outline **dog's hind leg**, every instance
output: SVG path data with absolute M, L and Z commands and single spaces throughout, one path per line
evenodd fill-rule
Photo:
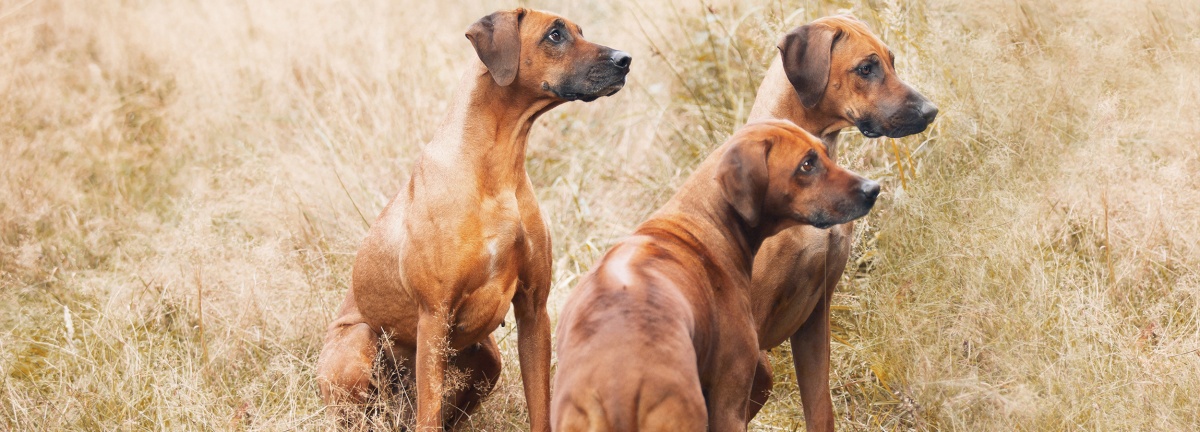
M 330 414 L 344 421 L 353 421 L 355 411 L 361 414 L 361 405 L 369 399 L 374 362 L 378 351 L 378 336 L 364 323 L 345 319 L 353 316 L 344 316 L 334 322 L 327 331 L 323 347 L 317 363 L 317 379 L 322 399 L 331 409 Z

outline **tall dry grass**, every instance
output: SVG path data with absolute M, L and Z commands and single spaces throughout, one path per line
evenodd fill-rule
M 1200 402 L 1200 124 L 1200 8 L 1188 0 L 1137 2 L 934 1 L 908 4 L 893 1 L 643 2 L 528 3 L 563 13 L 583 26 L 588 38 L 633 52 L 634 70 L 625 91 L 590 104 L 570 103 L 540 119 L 531 136 L 528 167 L 556 242 L 552 318 L 575 281 L 606 248 L 666 199 L 697 161 L 744 120 L 775 40 L 785 29 L 844 8 L 868 22 L 897 53 L 900 74 L 940 105 L 942 114 L 931 131 L 894 142 L 845 134 L 841 163 L 884 182 L 885 197 L 861 226 L 854 259 L 835 299 L 832 385 L 840 428 L 850 430 L 1196 430 Z M 472 51 L 461 32 L 476 18 L 512 3 L 469 1 L 447 6 L 436 2 L 109 2 L 8 0 L 0 7 L 0 429 L 90 429 L 325 429 L 328 425 L 316 394 L 313 367 L 322 332 L 347 287 L 354 252 L 372 218 L 401 186 L 421 143 L 429 138 Z M 476 430 L 522 430 L 525 423 L 511 324 L 498 332 L 507 363 L 501 386 L 471 423 Z M 777 393 L 752 430 L 797 430 L 803 422 L 785 348 L 776 351 Z

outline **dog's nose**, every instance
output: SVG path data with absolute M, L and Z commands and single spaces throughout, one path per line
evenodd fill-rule
M 918 112 L 920 116 L 927 124 L 932 122 L 936 117 L 938 115 L 939 111 L 936 105 L 926 99 L 918 108 Z
M 860 185 L 860 192 L 866 201 L 873 204 L 880 192 L 881 188 L 880 184 L 877 181 L 867 180 Z
M 630 66 L 632 59 L 631 55 L 623 51 L 616 50 L 611 54 L 610 59 L 613 64 L 619 68 L 626 69 Z

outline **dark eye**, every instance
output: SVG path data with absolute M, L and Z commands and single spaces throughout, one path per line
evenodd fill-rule
M 799 168 L 800 171 L 807 173 L 812 171 L 815 166 L 814 160 L 810 158 L 804 160 Z
M 865 78 L 870 76 L 873 69 L 871 64 L 867 63 L 869 64 L 864 64 L 858 67 L 856 71 L 860 76 Z
M 547 39 L 552 42 L 557 43 L 562 42 L 563 36 L 559 30 L 556 29 L 551 31 L 551 32 L 547 34 Z

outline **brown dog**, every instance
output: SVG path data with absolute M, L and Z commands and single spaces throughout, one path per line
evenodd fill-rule
M 318 363 L 319 388 L 326 403 L 337 406 L 362 402 L 371 386 L 371 370 L 384 332 L 392 343 L 385 346 L 402 371 L 416 371 L 417 427 L 422 430 L 453 426 L 491 391 L 501 369 L 501 357 L 491 333 L 501 324 L 511 303 L 515 309 L 520 367 L 533 431 L 548 431 L 550 324 L 545 308 L 551 280 L 550 239 L 524 167 L 527 135 L 534 121 L 543 113 L 569 100 L 589 101 L 616 93 L 623 86 L 631 58 L 628 54 L 585 41 L 578 26 L 561 17 L 543 12 L 520 9 L 493 13 L 471 25 L 466 34 L 481 59 L 465 74 L 446 118 L 416 164 L 408 184 L 380 214 L 358 252 L 353 273 L 353 284 L 335 321 L 330 324 Z M 447 361 L 470 373 L 466 388 L 444 395 L 443 383 Z M 444 397 L 448 395 L 452 408 L 442 409 Z
M 842 129 L 854 125 L 867 137 L 901 137 L 923 131 L 939 112 L 935 105 L 896 76 L 893 53 L 861 22 L 847 15 L 823 18 L 789 32 L 779 43 L 781 54 L 768 71 L 755 100 L 749 119 L 783 118 L 822 138 L 831 159 L 836 160 L 837 136 Z M 850 250 L 853 223 L 822 229 L 811 226 L 795 226 L 765 241 L 753 264 L 752 298 L 760 349 L 770 349 L 790 339 L 808 431 L 832 431 L 834 422 L 829 386 L 829 308 L 833 293 L 845 267 Z M 769 397 L 772 379 L 765 351 L 760 358 L 751 407 L 753 417 Z
M 838 167 L 826 156 L 824 146 L 813 136 L 786 121 L 768 121 L 746 125 L 701 164 L 671 200 L 637 228 L 633 235 L 614 246 L 573 291 L 562 312 L 558 328 L 558 370 L 550 417 L 556 431 L 724 431 L 745 430 L 748 422 L 748 403 L 757 361 L 757 338 L 751 310 L 750 274 L 752 258 L 764 239 L 796 223 L 824 227 L 847 222 L 865 215 L 875 202 L 880 185 Z

